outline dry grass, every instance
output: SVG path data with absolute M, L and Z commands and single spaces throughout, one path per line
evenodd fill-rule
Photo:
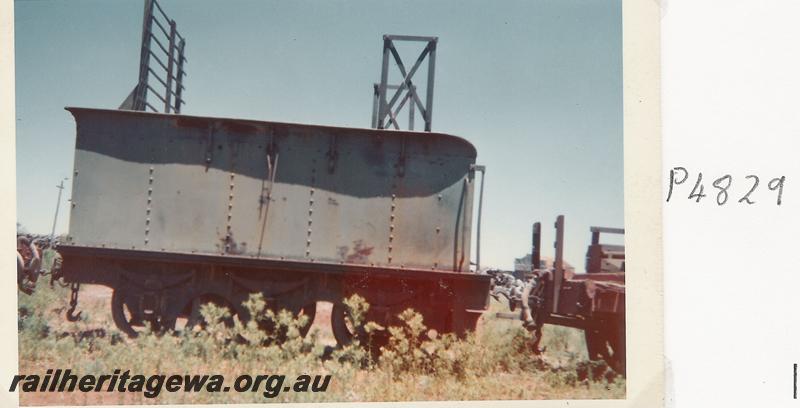
M 494 313 L 487 313 L 480 323 L 478 332 L 462 340 L 447 335 L 431 340 L 422 335 L 427 332 L 419 315 L 410 310 L 403 314 L 405 325 L 391 329 L 393 336 L 379 358 L 374 358 L 361 347 L 354 346 L 330 352 L 325 345 L 330 337 L 329 328 L 314 327 L 305 340 L 296 334 L 297 324 L 288 315 L 261 315 L 283 325 L 289 339 L 279 344 L 265 337 L 253 324 L 238 324 L 233 328 L 211 324 L 206 332 L 178 335 L 146 335 L 134 340 L 127 339 L 115 329 L 110 317 L 108 298 L 82 295 L 79 308 L 83 311 L 82 321 L 70 323 L 62 316 L 67 307 L 68 290 L 57 286 L 51 289 L 43 280 L 32 297 L 20 293 L 19 351 L 21 374 L 42 374 L 49 368 L 70 368 L 79 374 L 108 374 L 118 369 L 144 374 L 223 374 L 228 382 L 240 374 L 284 374 L 290 379 L 302 374 L 332 374 L 330 386 L 325 393 L 283 393 L 269 401 L 260 393 L 161 393 L 157 399 L 148 399 L 138 393 L 21 393 L 21 403 L 26 405 L 176 403 L 361 401 L 527 399 L 625 398 L 625 379 L 611 376 L 603 367 L 586 362 L 582 331 L 558 327 L 546 327 L 542 344 L 547 349 L 540 357 L 531 353 L 528 337 L 518 322 L 493 318 Z M 210 308 L 205 311 L 209 320 L 218 318 L 221 311 Z M 251 308 L 259 309 L 258 299 L 254 298 Z M 249 342 L 229 340 L 238 337 L 248 338 Z M 502 305 L 492 304 L 493 311 L 502 310 Z

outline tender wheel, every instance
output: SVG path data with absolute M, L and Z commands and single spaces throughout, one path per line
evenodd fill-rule
M 331 325 L 334 336 L 337 342 L 341 346 L 345 346 L 350 344 L 355 339 L 357 335 L 365 336 L 366 333 L 357 333 L 351 320 L 347 306 L 341 303 L 335 303 L 332 309 L 331 316 Z
M 112 316 L 114 322 L 118 329 L 127 335 L 131 338 L 138 338 L 139 332 L 135 327 L 144 327 L 145 321 L 150 323 L 152 330 L 159 333 L 174 329 L 176 318 L 162 316 L 154 312 L 145 314 L 140 316 L 131 305 L 135 301 L 136 297 L 120 289 L 114 289 L 111 300 Z

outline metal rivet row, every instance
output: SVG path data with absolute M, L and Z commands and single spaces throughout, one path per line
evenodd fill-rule
M 396 208 L 396 195 L 392 193 L 391 199 L 391 203 L 389 233 L 389 242 L 387 250 L 388 254 L 388 258 L 387 260 L 390 265 L 392 261 L 392 255 L 395 224 L 394 226 L 395 216 L 394 212 Z
M 152 187 L 154 183 L 154 166 L 149 166 L 148 185 L 147 194 L 146 217 L 145 221 L 144 242 L 145 247 L 149 243 L 150 219 L 152 200 L 153 189 Z

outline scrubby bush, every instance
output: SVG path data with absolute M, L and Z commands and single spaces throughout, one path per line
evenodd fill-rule
M 305 316 L 295 317 L 291 312 L 270 310 L 261 294 L 252 295 L 243 305 L 252 319 L 244 322 L 222 307 L 210 303 L 201 307 L 204 328 L 185 329 L 166 335 L 147 330 L 135 339 L 129 339 L 114 329 L 105 304 L 103 309 L 84 304 L 84 319 L 69 323 L 62 318 L 70 290 L 40 282 L 33 296 L 20 295 L 19 332 L 20 373 L 43 373 L 47 368 L 60 367 L 87 374 L 107 374 L 119 368 L 142 374 L 220 374 L 233 378 L 240 374 L 284 374 L 288 377 L 304 374 L 332 374 L 331 387 L 324 393 L 282 393 L 274 400 L 296 402 L 341 401 L 584 398 L 621 398 L 625 392 L 624 380 L 586 361 L 582 334 L 566 329 L 545 327 L 543 343 L 548 349 L 543 355 L 533 354 L 530 336 L 518 323 L 495 319 L 489 313 L 483 318 L 478 331 L 459 338 L 452 334 L 439 334 L 429 330 L 420 314 L 411 309 L 401 312 L 398 324 L 385 328 L 366 320 L 369 304 L 357 295 L 345 301 L 353 327 L 366 336 L 357 336 L 352 344 L 332 350 L 319 342 L 319 332 L 315 329 L 304 338 L 300 330 L 308 323 Z M 162 393 L 157 403 L 175 403 L 265 402 L 261 393 Z M 48 395 L 49 403 L 68 404 L 113 404 L 146 402 L 141 395 L 128 393 Z

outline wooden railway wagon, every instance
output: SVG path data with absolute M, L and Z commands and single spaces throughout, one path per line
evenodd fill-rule
M 536 300 L 538 307 L 537 313 L 541 318 L 541 324 L 548 323 L 584 329 L 587 351 L 590 359 L 604 359 L 616 371 L 624 374 L 626 365 L 625 282 L 625 267 L 624 246 L 604 244 L 600 242 L 601 233 L 610 234 L 624 234 L 624 229 L 600 227 L 591 227 L 592 240 L 586 254 L 586 273 L 566 275 L 563 266 L 564 228 L 564 216 L 559 216 L 555 222 L 556 236 L 555 246 L 556 256 L 554 268 L 544 276 L 543 284 Z
M 476 150 L 467 140 L 444 134 L 361 129 L 112 110 L 68 108 L 76 120 L 77 133 L 69 231 L 66 241 L 57 248 L 63 259 L 62 275 L 76 293 L 78 284 L 101 284 L 113 289 L 112 312 L 118 328 L 133 337 L 146 322 L 163 329 L 173 328 L 178 318 L 196 318 L 200 305 L 209 302 L 225 305 L 245 319 L 249 316 L 240 304 L 251 294 L 261 292 L 272 309 L 308 315 L 312 322 L 318 300 L 334 303 L 331 324 L 338 342 L 347 343 L 352 337 L 342 300 L 357 293 L 370 303 L 368 319 L 390 325 L 397 314 L 410 306 L 422 314 L 428 326 L 440 332 L 463 333 L 474 328 L 480 314 L 488 307 L 490 277 L 470 272 L 470 257 Z
M 535 339 L 535 351 L 539 351 L 538 346 L 544 324 L 562 325 L 584 330 L 588 356 L 592 359 L 603 359 L 617 372 L 624 374 L 626 365 L 625 284 L 625 263 L 624 246 L 601 244 L 600 234 L 624 234 L 624 229 L 600 227 L 591 227 L 592 239 L 586 258 L 586 274 L 577 274 L 566 271 L 563 259 L 565 216 L 558 216 L 555 225 L 556 238 L 554 243 L 555 257 L 551 267 L 543 267 L 540 256 L 541 246 L 541 223 L 534 223 L 532 236 L 531 269 L 520 283 L 516 291 L 505 292 L 512 311 L 520 306 L 520 312 L 498 312 L 497 317 L 522 320 Z M 502 294 L 511 274 L 503 271 L 494 271 L 494 295 Z

